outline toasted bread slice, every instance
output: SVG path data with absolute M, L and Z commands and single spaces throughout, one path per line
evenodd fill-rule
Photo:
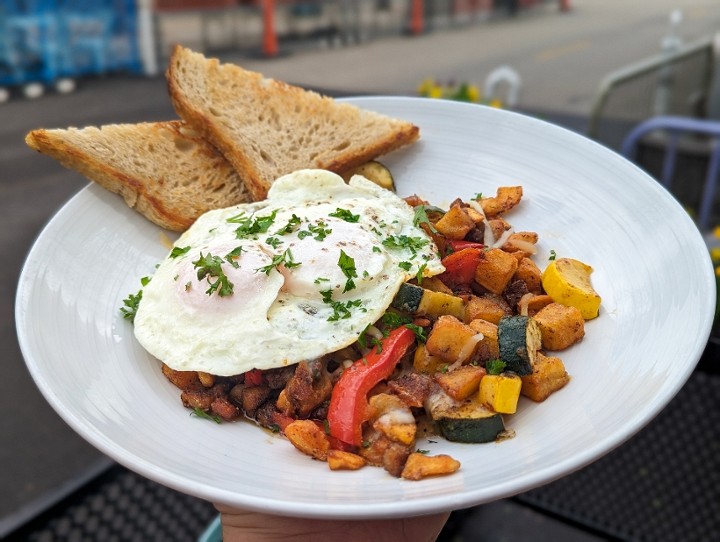
M 411 123 L 365 110 L 280 81 L 264 78 L 262 74 L 206 57 L 181 46 L 175 46 L 166 74 L 170 96 L 178 115 L 195 128 L 229 160 L 240 174 L 255 199 L 263 199 L 274 180 L 283 175 L 303 168 L 317 168 L 342 173 L 416 140 L 419 136 L 419 128 Z
M 119 124 L 94 127 L 47 130 L 41 129 L 30 132 L 26 137 L 26 142 L 31 148 L 55 158 L 65 167 L 75 170 L 113 192 L 122 195 L 128 205 L 159 226 L 174 231 L 184 231 L 203 213 L 211 209 L 226 207 L 239 203 L 251 201 L 250 195 L 240 177 L 220 153 L 179 120 L 153 123 Z

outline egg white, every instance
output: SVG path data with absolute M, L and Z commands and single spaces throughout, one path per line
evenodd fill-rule
M 164 259 L 145 288 L 135 318 L 135 336 L 146 350 L 175 370 L 192 370 L 227 376 L 255 369 L 269 369 L 320 357 L 354 343 L 367 326 L 382 317 L 402 283 L 417 275 L 431 276 L 444 272 L 432 240 L 414 222 L 414 211 L 402 198 L 357 175 L 346 184 L 340 176 L 324 170 L 302 170 L 275 180 L 265 201 L 206 212 L 174 244 L 185 253 Z M 224 296 L 210 286 L 218 277 L 198 277 L 198 262 L 202 256 L 221 258 L 221 268 L 233 290 Z M 268 230 L 248 235 L 236 233 L 242 222 L 246 225 L 263 221 Z M 389 241 L 410 238 L 417 242 L 407 247 Z

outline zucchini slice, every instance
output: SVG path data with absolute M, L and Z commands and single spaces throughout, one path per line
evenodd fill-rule
M 500 414 L 493 411 L 478 401 L 477 394 L 461 402 L 457 402 L 439 389 L 429 397 L 426 403 L 426 409 L 444 437 L 449 441 L 469 443 L 483 443 L 495 441 L 505 429 L 503 418 Z
M 431 291 L 415 285 L 407 283 L 402 283 L 396 295 L 391 304 L 395 309 L 412 314 L 438 318 L 443 315 L 452 315 L 462 321 L 464 320 L 465 307 L 465 303 L 463 299 L 459 297 L 441 292 Z
M 395 186 L 393 177 L 389 169 L 378 161 L 371 161 L 362 165 L 343 174 L 343 178 L 347 181 L 354 175 L 361 175 L 369 180 L 386 189 L 395 192 Z
M 540 328 L 532 318 L 520 315 L 502 317 L 498 324 L 498 337 L 499 357 L 506 365 L 506 370 L 511 371 L 521 376 L 531 375 L 534 362 L 541 347 L 542 339 Z

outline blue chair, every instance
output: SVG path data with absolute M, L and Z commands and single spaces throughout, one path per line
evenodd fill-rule
M 710 150 L 704 184 L 696 222 L 700 230 L 707 230 L 710 226 L 711 213 L 714 201 L 720 168 L 720 121 L 685 117 L 669 116 L 659 116 L 644 121 L 634 128 L 625 138 L 621 148 L 621 153 L 630 160 L 635 161 L 638 146 L 644 137 L 653 132 L 662 131 L 667 134 L 667 138 L 661 176 L 659 180 L 664 187 L 670 190 L 677 162 L 678 143 L 681 136 L 700 136 L 707 137 L 710 141 Z

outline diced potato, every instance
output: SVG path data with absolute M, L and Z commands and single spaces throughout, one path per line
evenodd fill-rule
M 212 387 L 215 383 L 215 376 L 211 374 L 204 372 L 198 371 L 197 374 L 198 379 L 203 386 L 207 388 Z
M 413 415 L 408 406 L 396 395 L 385 393 L 381 393 L 371 397 L 369 401 L 369 419 L 374 429 L 383 434 L 391 440 L 406 445 L 410 445 L 415 442 L 416 430 L 416 426 Z
M 479 396 L 479 401 L 498 413 L 505 414 L 513 414 L 517 411 L 517 406 L 522 386 L 522 382 L 520 376 L 508 373 L 496 375 L 486 375 L 480 383 Z
M 501 248 L 508 252 L 520 252 L 527 256 L 531 256 L 537 252 L 536 245 L 538 241 L 538 234 L 535 232 L 515 232 L 511 234 Z
M 527 257 L 522 257 L 519 262 L 512 280 L 522 280 L 526 285 L 529 292 L 540 295 L 542 292 L 542 273 L 540 269 L 534 261 Z
M 475 272 L 475 281 L 490 292 L 497 294 L 501 294 L 508 284 L 517 270 L 518 264 L 517 259 L 510 254 L 499 249 L 491 249 L 486 251 L 484 259 L 480 260 Z
M 496 359 L 499 357 L 498 334 L 498 325 L 482 319 L 475 319 L 468 324 L 472 329 L 478 333 L 482 333 L 483 339 L 481 340 L 477 351 L 479 359 L 485 361 L 492 359 Z
M 461 465 L 458 461 L 448 455 L 442 454 L 435 456 L 430 456 L 416 452 L 410 454 L 401 473 L 401 478 L 409 480 L 420 480 L 427 477 L 451 474 L 457 471 Z
M 480 204 L 487 217 L 493 217 L 499 214 L 506 213 L 518 204 L 521 200 L 523 192 L 521 185 L 511 187 L 498 187 L 496 197 L 484 198 L 480 200 Z
M 330 447 L 328 438 L 324 431 L 314 422 L 310 420 L 295 420 L 286 427 L 284 432 L 286 436 L 296 448 L 307 455 L 319 460 L 326 460 Z
M 164 363 L 162 363 L 161 368 L 164 375 L 172 384 L 182 390 L 186 390 L 196 388 L 201 384 L 198 378 L 198 373 L 195 371 L 178 371 L 171 368 Z
M 328 465 L 331 470 L 357 470 L 363 467 L 368 462 L 362 457 L 353 453 L 340 450 L 330 449 L 327 453 L 327 459 Z
M 489 219 L 487 224 L 491 228 L 493 235 L 495 239 L 499 239 L 504 233 L 512 227 L 510 223 L 509 223 L 501 217 L 494 217 L 496 218 Z
M 538 352 L 531 375 L 521 377 L 522 383 L 521 394 L 537 402 L 542 402 L 554 392 L 562 388 L 570 381 L 570 377 L 566 371 L 563 363 L 561 359 L 556 357 L 548 357 Z
M 545 307 L 553 302 L 552 298 L 545 294 L 540 295 L 534 295 L 527 300 L 527 315 L 531 317 L 536 314 Z
M 464 238 L 471 229 L 475 228 L 475 223 L 469 215 L 464 210 L 460 205 L 453 205 L 443 217 L 435 223 L 435 228 L 449 239 L 460 240 Z
M 557 303 L 550 303 L 532 317 L 538 323 L 542 336 L 542 345 L 544 349 L 555 351 L 563 350 L 581 340 L 584 336 L 584 320 L 582 314 L 579 309 Z
M 503 316 L 507 316 L 512 315 L 512 310 L 506 301 L 501 297 L 494 294 L 479 296 L 471 296 L 465 305 L 465 322 L 468 323 L 476 319 L 482 319 L 497 324 Z
M 435 373 L 435 379 L 445 392 L 449 396 L 458 401 L 463 401 L 478 391 L 481 381 L 486 374 L 486 370 L 482 367 L 470 365 L 466 365 L 445 373 Z
M 414 369 L 419 373 L 432 374 L 438 371 L 443 366 L 448 364 L 442 357 L 431 355 L 423 344 L 419 344 L 414 354 L 413 365 Z
M 453 316 L 446 315 L 439 318 L 430 332 L 427 339 L 426 346 L 427 350 L 431 355 L 439 357 L 448 363 L 453 363 L 457 361 L 462 354 L 465 359 L 470 360 L 475 349 L 474 347 L 471 352 L 467 352 L 466 345 L 477 334 L 474 330 Z

